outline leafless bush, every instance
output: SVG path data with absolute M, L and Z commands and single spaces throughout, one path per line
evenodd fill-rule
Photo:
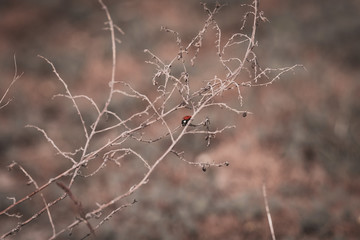
M 258 44 L 256 40 L 257 25 L 267 20 L 259 9 L 258 0 L 242 5 L 247 11 L 239 23 L 239 32 L 233 34 L 228 38 L 224 38 L 215 17 L 223 6 L 217 3 L 212 9 L 202 3 L 207 18 L 204 24 L 190 42 L 184 44 L 179 33 L 167 27 L 161 27 L 163 31 L 174 35 L 178 49 L 170 61 L 163 60 L 150 50 L 145 50 L 149 57 L 147 63 L 154 66 L 155 74 L 151 77 L 154 88 L 152 96 L 145 95 L 134 88 L 129 82 L 119 81 L 115 73 L 118 36 L 124 32 L 114 23 L 106 5 L 99 0 L 107 19 L 105 24 L 110 33 L 112 56 L 112 67 L 108 95 L 103 105 L 95 102 L 91 97 L 84 95 L 74 95 L 51 61 L 43 56 L 38 56 L 49 65 L 66 92 L 55 96 L 69 99 L 77 113 L 85 141 L 71 152 L 66 152 L 48 135 L 46 130 L 38 126 L 30 125 L 26 126 L 41 133 L 53 149 L 67 162 L 68 166 L 66 170 L 50 179 L 41 186 L 24 167 L 14 161 L 8 169 L 18 168 L 35 188 L 31 193 L 19 199 L 8 197 L 14 202 L 0 213 L 10 218 L 19 218 L 18 224 L 8 231 L 2 234 L 1 239 L 17 233 L 30 223 L 35 221 L 46 211 L 52 231 L 50 239 L 54 239 L 67 231 L 71 231 L 82 223 L 87 225 L 89 233 L 85 238 L 92 234 L 115 214 L 123 209 L 136 203 L 135 199 L 119 206 L 119 201 L 131 195 L 151 180 L 151 176 L 157 166 L 169 156 L 173 155 L 191 165 L 199 167 L 204 171 L 213 166 L 229 166 L 228 162 L 217 163 L 211 162 L 193 162 L 185 159 L 183 150 L 177 148 L 179 141 L 186 135 L 203 135 L 207 146 L 211 146 L 211 141 L 216 135 L 236 126 L 231 126 L 224 122 L 222 126 L 212 127 L 210 117 L 201 117 L 212 109 L 220 108 L 245 118 L 251 112 L 243 108 L 243 97 L 241 93 L 242 88 L 270 85 L 284 74 L 293 70 L 300 65 L 280 68 L 264 68 L 260 66 L 255 51 Z M 133 183 L 127 191 L 113 195 L 112 199 L 86 212 L 83 207 L 79 198 L 72 191 L 78 180 L 83 179 L 89 182 L 110 163 L 120 167 L 122 160 L 127 156 L 142 163 L 144 169 L 135 169 L 142 172 L 142 177 Z M 188 70 L 190 66 L 195 66 L 205 40 L 205 33 L 212 28 L 216 33 L 215 46 L 218 60 L 224 70 L 213 77 L 199 82 L 194 82 Z M 130 116 L 123 118 L 109 108 L 116 94 L 142 103 L 135 113 Z M 76 221 L 68 222 L 66 227 L 58 227 L 54 219 L 53 209 L 67 196 L 71 199 L 75 210 L 65 212 L 76 216 Z M 24 219 L 19 213 L 14 213 L 16 208 L 36 196 L 40 194 L 44 207 L 36 210 L 31 217 Z M 149 159 L 141 149 L 135 148 L 136 144 L 154 144 L 161 141 L 167 146 L 157 159 Z M 96 113 L 96 118 L 91 122 L 85 119 L 78 101 L 85 101 L 89 103 Z M 50 188 L 61 188 L 64 194 L 50 200 L 43 195 L 43 191 Z M 237 107 L 231 106 L 220 97 L 225 95 L 235 96 L 238 102 Z M 182 119 L 176 119 L 175 112 L 185 108 L 192 113 Z M 102 161 L 91 173 L 87 167 L 94 161 Z M 158 133 L 155 137 L 146 131 L 155 125 Z M 233 46 L 241 46 L 245 51 L 234 52 Z M 180 74 L 171 69 L 180 68 Z M 18 78 L 16 70 L 14 80 Z

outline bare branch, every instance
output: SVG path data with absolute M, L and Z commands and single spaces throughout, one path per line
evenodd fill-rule
M 72 163 L 76 164 L 76 161 L 71 157 L 67 155 L 61 150 L 59 148 L 50 137 L 48 137 L 47 133 L 42 129 L 36 126 L 32 125 L 28 125 L 25 127 L 30 128 L 34 128 L 38 131 L 42 133 L 48 142 L 57 150 L 58 154 L 59 154 L 66 158 L 67 159 L 69 159 Z
M 230 165 L 228 161 L 227 161 L 220 163 L 198 162 L 193 162 L 189 161 L 184 158 L 184 152 L 178 152 L 174 150 L 171 151 L 171 152 L 176 155 L 179 159 L 185 162 L 190 165 L 201 167 L 204 172 L 209 168 L 212 167 L 219 167 L 228 166 Z
M 83 98 L 89 101 L 95 108 L 98 114 L 100 114 L 100 111 L 97 105 L 93 99 L 85 95 L 76 95 L 72 97 L 75 99 L 79 98 Z M 58 97 L 63 97 L 71 99 L 71 97 L 67 95 L 61 94 L 56 94 L 58 95 L 54 95 L 53 98 Z
M 270 230 L 271 232 L 272 240 L 276 240 L 275 236 L 274 229 L 271 216 L 269 207 L 267 197 L 265 182 L 264 184 L 263 182 L 262 191 L 264 199 L 265 206 L 266 210 L 267 216 L 268 221 Z
M 85 221 L 92 234 L 95 236 L 95 232 L 91 225 L 87 220 L 85 216 L 85 213 L 82 207 L 82 203 L 78 200 L 77 199 L 71 191 L 64 183 L 57 181 L 56 183 L 60 188 L 64 190 L 64 191 L 70 198 L 74 204 L 77 214 L 79 215 L 81 219 Z M 55 235 L 56 234 L 52 235 L 55 236 Z
M 33 184 L 35 186 L 36 190 L 40 188 L 39 187 L 37 183 L 31 176 L 22 166 L 15 162 L 14 161 L 11 165 L 11 167 L 17 165 L 18 167 L 24 174 L 28 179 L 29 181 L 27 182 L 28 186 L 29 184 Z M 53 235 L 54 236 L 56 232 L 52 217 L 46 200 L 45 199 L 44 195 L 41 192 L 40 195 L 42 199 L 45 206 L 46 210 L 48 214 L 50 224 L 51 224 Z
M 88 134 L 85 123 L 82 116 L 81 112 L 76 102 L 74 97 L 72 95 L 66 83 L 60 76 L 55 67 L 53 63 L 46 58 L 40 55 L 37 56 L 43 59 L 52 67 L 53 71 L 57 77 L 58 79 L 63 85 L 66 91 L 67 95 L 72 101 L 75 108 L 78 114 L 81 121 L 86 138 L 88 138 Z
M 122 156 L 119 158 L 115 158 L 115 160 L 117 160 L 123 157 L 123 156 L 131 153 L 138 157 L 144 164 L 147 169 L 149 169 L 151 168 L 147 161 L 138 153 L 132 149 L 130 148 L 122 148 L 120 149 L 112 150 L 106 153 L 104 156 L 105 159 L 113 159 L 116 153 L 120 152 L 124 152 L 124 155 L 120 155 Z
M 297 64 L 294 65 L 290 67 L 278 68 L 267 68 L 260 73 L 251 81 L 246 82 L 242 83 L 242 86 L 253 87 L 259 87 L 271 85 L 273 83 L 277 80 L 279 80 L 282 75 L 290 71 L 292 71 L 296 70 L 294 69 L 299 67 L 304 68 L 303 65 Z M 270 80 L 268 80 L 264 83 L 257 83 L 258 80 L 263 76 Z M 279 73 L 275 76 L 271 78 L 268 75 L 268 73 L 274 73 L 272 72 L 277 72 Z
M 18 75 L 18 72 L 16 59 L 16 55 L 14 53 L 14 76 L 12 80 L 12 81 L 8 87 L 5 91 L 5 92 L 0 100 L 0 109 L 1 109 L 6 106 L 11 102 L 11 99 L 8 99 L 6 103 L 5 103 L 1 106 L 2 103 L 9 91 L 12 86 L 23 74 L 24 73 L 22 73 Z

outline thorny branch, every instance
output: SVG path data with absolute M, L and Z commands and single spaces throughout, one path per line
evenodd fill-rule
M 203 171 L 210 167 L 216 167 L 229 166 L 229 162 L 218 163 L 212 162 L 194 162 L 184 159 L 185 150 L 178 152 L 175 148 L 185 135 L 203 134 L 207 146 L 211 145 L 211 139 L 227 130 L 236 126 L 210 126 L 210 116 L 200 120 L 199 113 L 205 112 L 210 108 L 219 108 L 245 117 L 252 112 L 243 109 L 243 98 L 241 94 L 241 87 L 266 86 L 271 84 L 286 73 L 294 70 L 302 65 L 274 69 L 270 68 L 262 69 L 257 58 L 255 51 L 257 45 L 256 32 L 259 23 L 267 20 L 259 9 L 259 1 L 255 0 L 250 4 L 244 4 L 243 7 L 249 9 L 244 15 L 240 24 L 240 32 L 234 33 L 227 40 L 222 34 L 221 29 L 214 17 L 223 6 L 217 3 L 213 9 L 202 3 L 207 18 L 204 24 L 197 34 L 190 40 L 188 44 L 184 44 L 179 33 L 167 27 L 162 27 L 161 30 L 175 35 L 179 50 L 169 62 L 163 60 L 150 50 L 143 51 L 151 57 L 147 62 L 155 67 L 155 74 L 151 79 L 155 89 L 156 97 L 150 97 L 133 88 L 129 83 L 116 80 L 116 43 L 121 41 L 116 37 L 117 33 L 124 34 L 122 30 L 114 24 L 109 10 L 102 0 L 98 0 L 107 18 L 105 29 L 110 31 L 112 59 L 111 77 L 109 81 L 109 91 L 102 107 L 90 97 L 85 95 L 72 95 L 66 83 L 61 77 L 53 63 L 45 57 L 39 56 L 49 64 L 54 73 L 65 89 L 65 94 L 54 95 L 69 98 L 76 110 L 85 139 L 81 146 L 71 152 L 64 152 L 42 128 L 29 125 L 42 133 L 49 144 L 65 159 L 70 160 L 70 165 L 66 170 L 39 186 L 25 169 L 18 165 L 21 170 L 35 186 L 35 190 L 31 193 L 16 201 L 0 212 L 0 215 L 20 217 L 9 212 L 40 192 L 45 207 L 35 212 L 30 218 L 23 220 L 15 227 L 0 237 L 2 239 L 16 233 L 24 226 L 38 218 L 43 212 L 47 212 L 53 233 L 50 239 L 54 239 L 67 231 L 71 231 L 81 223 L 85 223 L 92 234 L 115 214 L 127 207 L 133 205 L 136 201 L 115 207 L 120 201 L 129 196 L 148 183 L 152 174 L 159 164 L 167 158 L 170 153 L 190 165 L 201 167 Z M 123 159 L 128 155 L 137 160 L 142 162 L 145 168 L 145 173 L 125 192 L 114 194 L 111 199 L 86 213 L 81 203 L 74 195 L 71 189 L 76 186 L 78 176 L 87 180 L 105 169 L 108 162 L 114 162 L 119 168 Z M 218 60 L 224 68 L 225 74 L 221 73 L 208 80 L 203 80 L 203 85 L 196 89 L 190 84 L 191 78 L 187 68 L 194 65 L 205 40 L 205 34 L 211 26 L 215 31 L 216 37 L 215 48 L 218 56 Z M 79 218 L 57 232 L 50 212 L 51 208 L 63 200 L 67 195 L 71 198 Z M 126 98 L 141 101 L 144 106 L 141 110 L 127 117 L 123 118 L 117 113 L 108 109 L 113 99 L 114 94 L 119 94 Z M 168 145 L 158 158 L 152 159 L 131 145 L 126 144 L 131 141 L 148 144 L 171 139 L 163 143 Z M 84 122 L 83 111 L 76 101 L 81 98 L 85 99 L 96 111 L 96 119 L 91 123 Z M 47 203 L 41 191 L 52 186 L 54 182 L 66 193 Z M 192 111 L 191 118 L 184 126 L 173 124 L 174 113 L 181 109 L 188 109 Z M 237 94 L 238 108 L 232 107 L 218 97 L 234 89 Z M 230 48 L 238 45 L 244 45 L 246 49 L 245 54 L 228 55 Z M 81 173 L 80 169 L 86 169 L 89 163 L 96 161 L 102 161 L 95 170 L 88 174 Z M 157 137 L 148 137 L 143 131 L 160 124 Z M 14 57 L 15 67 L 15 73 L 13 81 L 0 101 L 0 105 L 11 86 L 21 75 L 17 74 L 16 61 Z M 104 126 L 99 123 L 108 116 L 114 117 L 115 123 L 111 122 Z M 93 218 L 102 218 L 98 224 L 93 228 L 88 221 Z M 172 65 L 180 64 L 182 70 L 180 74 L 172 70 Z M 242 81 L 240 75 L 243 71 L 247 72 L 250 80 Z M 189 61 L 184 58 L 184 54 L 190 54 L 191 50 L 195 50 Z M 102 213 L 112 207 L 116 208 L 103 218 Z M 247 25 L 251 25 L 249 35 L 244 30 Z M 70 183 L 64 184 L 65 177 L 70 177 Z M 90 233 L 83 237 L 89 237 Z M 93 147 L 95 140 L 97 144 Z M 79 158 L 74 157 L 81 154 Z

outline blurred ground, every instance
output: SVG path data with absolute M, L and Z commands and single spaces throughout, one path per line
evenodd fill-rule
M 209 113 L 215 124 L 227 121 L 235 122 L 238 128 L 217 137 L 208 149 L 199 139 L 188 139 L 179 147 L 186 151 L 186 158 L 193 161 L 208 160 L 217 162 L 230 161 L 228 168 L 211 168 L 204 172 L 170 156 L 156 171 L 148 184 L 134 196 L 139 203 L 115 216 L 99 230 L 98 237 L 102 239 L 271 239 L 261 189 L 263 183 L 267 185 L 269 202 L 277 239 L 360 239 L 360 81 L 360 40 L 360 3 L 356 1 L 302 1 L 268 0 L 260 3 L 270 23 L 260 25 L 258 33 L 259 47 L 257 51 L 261 65 L 276 67 L 303 64 L 307 71 L 298 70 L 295 75 L 289 74 L 270 87 L 244 89 L 245 108 L 254 113 L 245 118 L 221 114 Z M 74 110 L 67 100 L 51 97 L 63 90 L 48 65 L 36 56 L 40 54 L 52 60 L 63 78 L 75 94 L 87 94 L 101 104 L 107 92 L 111 65 L 111 54 L 108 33 L 102 30 L 105 17 L 97 1 L 30 1 L 0 1 L 0 88 L 2 93 L 12 79 L 13 71 L 12 56 L 16 53 L 19 71 L 24 72 L 23 77 L 14 85 L 9 94 L 14 100 L 5 108 L 0 110 L 0 205 L 3 210 L 10 202 L 6 196 L 22 197 L 34 188 L 25 185 L 26 179 L 19 171 L 8 172 L 6 167 L 14 160 L 20 163 L 42 184 L 65 169 L 65 162 L 53 150 L 40 134 L 23 126 L 30 124 L 41 126 L 67 151 L 74 150 L 83 139 Z M 150 49 L 165 59 L 170 59 L 177 53 L 173 36 L 160 32 L 160 26 L 167 26 L 178 31 L 185 42 L 189 41 L 202 25 L 205 15 L 198 1 L 153 1 L 106 1 L 116 22 L 126 33 L 119 48 L 117 74 L 122 80 L 130 82 L 137 89 L 144 92 L 151 88 L 152 67 L 143 63 L 148 59 L 143 50 Z M 88 209 L 94 208 L 94 201 L 103 202 L 131 187 L 131 176 L 136 175 L 136 167 L 129 161 L 120 169 L 109 169 L 90 182 L 80 180 L 73 190 Z M 230 34 L 238 28 L 242 1 L 230 1 L 217 18 L 225 34 Z M 12 239 L 45 239 L 52 233 L 45 213 L 37 222 L 25 227 Z M 208 43 L 200 52 L 201 66 L 191 71 L 199 77 L 208 76 L 212 65 L 210 60 L 215 52 Z M 137 110 L 137 102 L 120 102 L 111 107 L 127 114 Z M 7 231 L 17 222 L 1 216 L 0 233 Z M 56 219 L 58 230 L 65 226 L 74 216 Z M 34 206 L 42 206 L 40 201 L 37 205 L 24 205 L 21 211 L 30 217 Z M 55 187 L 44 192 L 49 198 L 62 192 Z M 54 214 L 64 212 L 70 205 L 69 201 L 54 210 Z M 155 156 L 162 151 L 160 147 L 147 150 L 148 157 Z M 87 231 L 85 227 L 74 232 L 71 239 L 77 239 Z

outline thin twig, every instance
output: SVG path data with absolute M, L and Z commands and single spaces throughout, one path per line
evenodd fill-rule
M 28 179 L 29 179 L 28 184 L 32 184 L 31 183 L 36 187 L 34 188 L 39 189 L 39 187 L 37 183 L 31 176 L 22 166 L 15 162 L 13 162 L 10 166 L 11 168 L 17 165 L 19 169 L 23 172 Z M 56 233 L 55 226 L 53 222 L 53 221 L 49 208 L 47 201 L 46 201 L 44 196 L 41 192 L 40 195 L 45 206 L 48 216 L 50 224 L 52 228 L 53 237 Z
M 67 155 L 61 150 L 59 148 L 55 143 L 50 137 L 48 137 L 47 133 L 42 129 L 36 126 L 30 125 L 25 126 L 29 128 L 34 128 L 38 131 L 42 133 L 48 142 L 56 149 L 58 153 L 67 159 L 69 159 L 72 163 L 76 164 L 76 161 L 71 157 Z
M 22 73 L 18 75 L 18 72 L 16 59 L 16 55 L 14 53 L 14 75 L 12 81 L 5 91 L 5 92 L 0 100 L 0 104 L 1 105 L 7 94 L 12 86 L 23 74 L 24 73 Z M 0 110 L 1 109 L 10 103 L 11 99 L 9 99 L 6 103 L 1 106 L 0 106 Z
M 267 198 L 266 187 L 264 182 L 262 186 L 262 191 L 264 199 L 266 211 L 269 227 L 271 232 L 272 240 L 276 240 L 275 236 L 274 229 L 271 216 L 269 207 Z
M 66 83 L 61 77 L 57 71 L 53 63 L 45 57 L 38 55 L 38 57 L 39 57 L 46 61 L 51 67 L 53 71 L 57 77 L 64 87 L 68 96 L 71 100 L 73 103 L 73 105 L 75 108 L 82 124 L 86 139 L 88 136 L 88 132 L 81 112 L 78 105 L 77 104 Z
M 82 204 L 74 195 L 68 187 L 63 183 L 59 181 L 56 182 L 56 183 L 60 188 L 64 190 L 64 191 L 70 198 L 74 204 L 76 212 L 77 212 L 81 219 L 85 221 L 92 234 L 95 236 L 95 232 L 90 223 L 86 218 L 85 213 L 83 209 Z M 55 235 L 54 233 L 53 237 Z

